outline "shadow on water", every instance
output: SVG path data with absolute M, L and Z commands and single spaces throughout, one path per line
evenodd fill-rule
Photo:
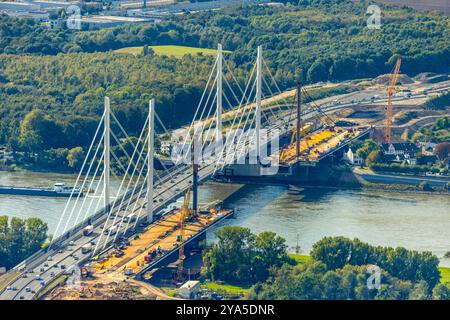
M 332 189 L 316 187 L 305 187 L 303 191 L 297 193 L 291 192 L 289 192 L 289 194 L 293 200 L 293 201 L 300 202 L 309 203 L 322 201 L 328 198 L 332 195 L 337 193 L 340 191 L 337 189 Z
M 357 194 L 362 197 L 371 199 L 372 200 L 380 200 L 392 202 L 403 203 L 407 204 L 418 203 L 419 201 L 415 199 L 412 195 L 408 194 L 398 194 L 395 196 L 390 196 L 386 194 L 381 194 L 374 192 L 361 192 Z M 386 191 L 377 191 L 380 192 L 389 192 L 388 190 Z
M 224 203 L 224 207 L 235 208 L 238 212 L 244 210 L 246 215 L 250 215 L 257 212 L 261 211 L 265 207 L 273 202 L 283 194 L 286 192 L 287 188 L 286 186 L 274 186 L 252 185 L 246 185 L 236 193 L 229 197 Z

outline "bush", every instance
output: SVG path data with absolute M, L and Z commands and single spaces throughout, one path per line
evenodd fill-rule
M 425 281 L 429 288 L 433 288 L 439 281 L 440 275 L 438 268 L 439 263 L 439 259 L 430 252 L 423 252 L 421 253 L 403 248 L 377 247 L 372 246 L 357 239 L 351 240 L 344 237 L 326 237 L 313 245 L 311 253 L 312 258 L 316 260 L 321 261 L 326 265 L 328 270 L 335 270 L 343 268 L 346 264 L 355 265 L 361 265 L 374 264 L 385 270 L 391 275 L 400 279 L 410 281 L 414 283 Z
M 446 107 L 450 106 L 450 93 L 447 93 L 428 99 L 424 105 L 427 109 L 442 110 Z
M 424 182 L 423 182 L 419 184 L 419 188 L 424 191 L 431 191 L 435 190 L 428 184 L 430 183 Z
M 436 173 L 440 173 L 440 169 L 436 167 L 429 166 L 423 165 L 414 165 L 394 164 L 390 164 L 377 163 L 370 165 L 370 168 L 375 171 L 384 172 L 400 173 L 415 174 L 424 174 L 428 172 Z

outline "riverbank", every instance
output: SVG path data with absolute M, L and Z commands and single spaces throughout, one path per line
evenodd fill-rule
M 275 181 L 270 184 L 276 186 L 294 186 L 302 188 L 317 189 L 317 188 L 324 189 L 332 190 L 367 191 L 394 191 L 400 193 L 410 194 L 437 195 L 445 195 L 450 196 L 450 190 L 437 190 L 429 191 L 421 190 L 420 188 L 409 185 L 382 184 L 368 183 L 369 182 L 361 183 L 341 183 L 334 185 L 313 184 L 303 183 L 298 184 L 293 182 L 292 183 L 277 181 Z M 268 184 L 264 181 L 241 179 L 233 179 L 230 183 L 240 183 L 248 185 L 252 185 L 261 186 L 267 185 Z
M 365 181 L 379 183 L 399 185 L 417 185 L 423 183 L 427 183 L 431 186 L 436 187 L 444 187 L 450 184 L 450 176 L 423 175 L 419 175 L 384 172 L 376 172 L 368 168 L 352 167 L 352 173 L 365 180 Z
M 356 237 L 373 244 L 393 247 L 400 246 L 420 251 L 430 250 L 441 259 L 443 266 L 450 266 L 450 260 L 443 255 L 450 250 L 450 239 L 447 234 L 450 229 L 450 197 L 446 194 L 412 191 L 403 191 L 384 189 L 378 185 L 373 188 L 369 186 L 345 187 L 327 186 L 323 187 L 309 186 L 289 189 L 287 184 L 253 184 L 245 186 L 224 203 L 223 207 L 236 209 L 236 218 L 225 221 L 221 225 L 236 225 L 250 228 L 255 231 L 273 231 L 287 239 L 287 246 L 294 247 L 299 244 L 305 253 L 311 249 L 311 245 L 325 236 L 342 235 L 351 238 Z M 64 210 L 67 200 L 49 198 L 13 196 L 0 196 L 0 214 L 24 218 L 37 217 L 48 223 L 49 233 L 53 233 Z M 0 184 L 32 186 L 47 186 L 55 181 L 73 185 L 76 175 L 67 175 L 16 172 L 0 174 Z M 230 192 L 235 187 L 231 184 L 208 183 L 200 187 L 200 204 L 210 203 Z M 112 179 L 113 192 L 121 182 Z M 214 242 L 214 231 L 210 231 L 207 238 Z M 95 197 L 92 209 L 97 204 Z

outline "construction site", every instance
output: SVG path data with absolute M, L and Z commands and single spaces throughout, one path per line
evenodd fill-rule
M 334 167 L 339 163 L 353 141 L 370 136 L 382 143 L 390 143 L 400 138 L 402 130 L 409 127 L 409 122 L 404 126 L 398 124 L 399 118 L 418 109 L 428 114 L 411 120 L 419 123 L 437 116 L 422 110 L 420 104 L 434 87 L 429 84 L 422 85 L 419 80 L 406 85 L 400 73 L 401 59 L 398 59 L 392 74 L 375 79 L 370 83 L 356 84 L 362 89 L 346 94 L 316 101 L 309 96 L 309 92 L 298 83 L 296 89 L 282 95 L 283 99 L 292 98 L 294 108 L 280 108 L 283 117 L 285 132 L 280 138 L 280 143 L 278 172 L 271 176 L 264 176 L 254 171 L 251 165 L 231 165 L 216 174 L 214 179 L 222 181 L 279 182 L 286 183 L 333 184 Z M 43 296 L 47 299 L 175 299 L 176 291 L 185 284 L 199 278 L 202 265 L 201 253 L 205 246 L 206 233 L 225 219 L 234 217 L 236 211 L 230 208 L 222 208 L 220 200 L 200 207 L 198 197 L 199 175 L 199 165 L 192 161 L 192 185 L 178 201 L 178 206 L 164 206 L 155 213 L 155 218 L 151 224 L 140 223 L 134 232 L 126 233 L 116 242 L 87 261 L 80 270 L 80 283 L 76 286 L 62 286 L 71 276 L 66 274 L 53 284 Z M 137 223 L 136 215 L 124 212 L 120 217 L 126 223 Z M 241 111 L 231 111 L 223 114 L 225 122 L 231 117 Z M 271 109 L 276 97 L 262 104 L 266 109 Z M 80 249 L 90 252 L 93 243 Z M 443 81 L 443 90 L 448 87 L 448 81 Z M 406 92 L 405 96 L 399 97 L 398 92 Z M 207 118 L 203 123 L 210 124 L 212 120 Z M 303 103 L 304 98 L 310 99 L 309 103 Z M 108 230 L 113 234 L 119 230 Z M 228 196 L 236 192 L 239 188 L 232 191 Z M 384 90 L 385 98 L 380 97 Z M 399 86 L 399 79 L 404 83 Z M 415 84 L 416 89 L 409 89 Z

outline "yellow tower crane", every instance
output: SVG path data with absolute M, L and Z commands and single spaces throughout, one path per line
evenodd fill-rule
M 396 84 L 398 79 L 401 63 L 401 58 L 398 58 L 395 67 L 394 71 L 392 75 L 387 89 L 388 101 L 387 105 L 385 109 L 385 118 L 386 122 L 385 127 L 385 142 L 389 144 L 391 143 L 391 128 L 393 121 L 393 108 L 392 99 L 396 90 Z

